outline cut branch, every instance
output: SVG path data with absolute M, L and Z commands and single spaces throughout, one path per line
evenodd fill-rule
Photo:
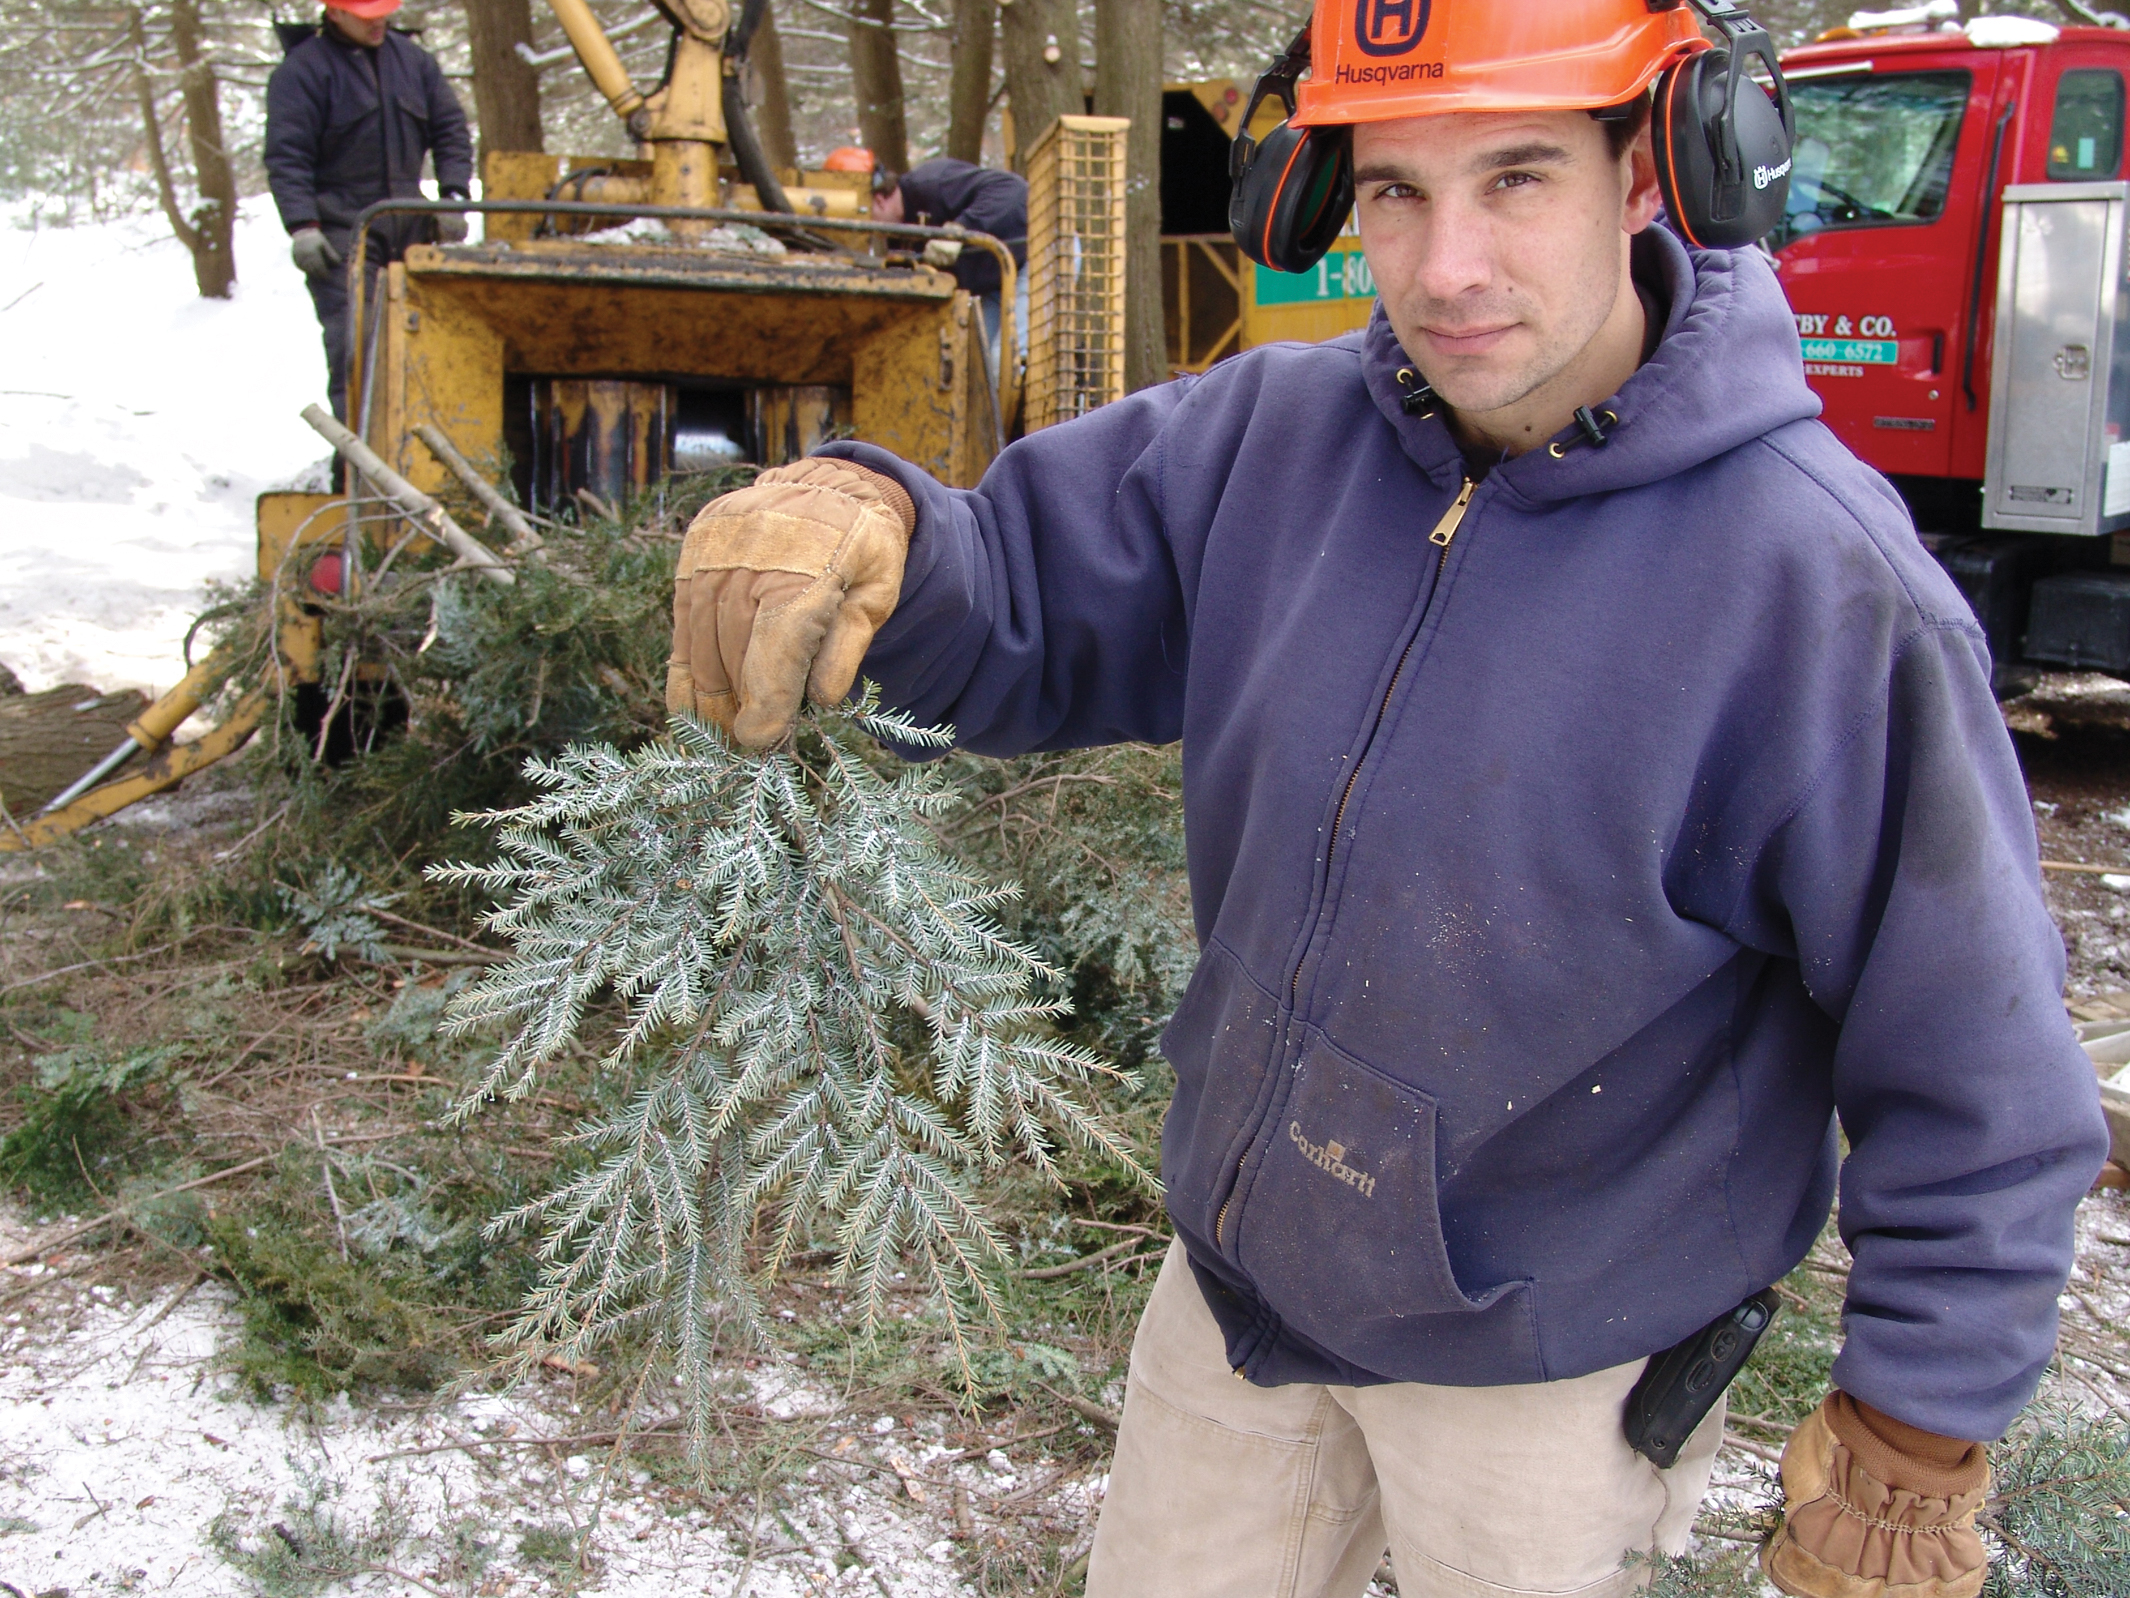
M 302 411 L 302 418 L 318 432 L 399 511 L 487 579 L 507 586 L 515 583 L 515 576 L 498 556 L 461 529 L 438 502 L 394 471 L 376 452 L 315 403 Z

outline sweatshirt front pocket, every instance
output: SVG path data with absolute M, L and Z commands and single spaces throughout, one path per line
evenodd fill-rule
M 1436 1107 L 1432 1099 L 1345 1054 L 1311 1027 L 1286 1093 L 1250 1158 L 1234 1216 L 1240 1261 L 1258 1289 L 1287 1325 L 1357 1365 L 1391 1379 L 1425 1379 L 1401 1370 L 1458 1368 L 1442 1358 L 1458 1345 L 1486 1351 L 1488 1368 L 1529 1369 L 1523 1380 L 1542 1380 L 1524 1280 L 1492 1284 L 1473 1294 L 1457 1281 L 1445 1245 L 1436 1188 Z

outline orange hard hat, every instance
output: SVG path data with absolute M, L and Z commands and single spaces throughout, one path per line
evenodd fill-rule
M 1623 103 L 1646 89 L 1666 66 L 1707 46 L 1692 8 L 1680 2 L 1658 10 L 1654 0 L 1316 0 L 1311 32 L 1311 75 L 1299 84 L 1294 126 L 1337 125 L 1442 113 L 1592 109 Z
M 823 162 L 823 170 L 839 172 L 871 173 L 875 166 L 875 157 L 871 151 L 862 147 L 846 146 L 831 151 Z
M 393 14 L 401 8 L 402 0 L 325 0 L 328 9 L 340 10 L 364 20 L 376 20 Z

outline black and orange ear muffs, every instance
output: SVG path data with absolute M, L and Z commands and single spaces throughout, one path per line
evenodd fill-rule
M 1683 237 L 1700 248 L 1737 248 L 1771 231 L 1785 210 L 1795 120 L 1771 38 L 1734 0 L 1648 0 L 1653 11 L 1689 2 L 1725 40 L 1724 47 L 1696 52 L 1666 69 L 1657 80 L 1652 115 L 1652 140 L 1665 208 Z M 1327 253 L 1343 226 L 1355 200 L 1349 127 L 1336 125 L 1295 128 L 1296 84 L 1310 63 L 1311 36 L 1306 27 L 1255 86 L 1231 149 L 1230 229 L 1242 253 L 1262 266 L 1289 273 L 1308 272 Z M 1247 131 L 1267 96 L 1279 97 L 1288 116 L 1259 142 Z M 1760 61 L 1773 81 L 1774 97 L 1762 91 L 1745 69 L 1749 57 Z
M 1295 85 L 1310 62 L 1310 29 L 1305 26 L 1279 60 L 1260 78 L 1245 109 L 1230 155 L 1231 195 L 1229 213 L 1231 232 L 1243 253 L 1257 264 L 1288 273 L 1306 273 L 1329 251 L 1353 206 L 1354 190 L 1349 129 L 1343 126 L 1294 127 Z M 1269 96 L 1279 97 L 1288 116 L 1259 142 L 1248 131 L 1261 104 Z
M 1354 204 L 1354 183 L 1349 130 L 1343 126 L 1296 128 L 1284 120 L 1258 145 L 1243 178 L 1231 190 L 1230 229 L 1244 253 L 1254 261 L 1281 272 L 1300 273 L 1310 270 L 1330 250 Z
M 1781 220 L 1786 204 L 1794 127 L 1791 100 L 1769 35 L 1731 0 L 1692 0 L 1726 43 L 1675 62 L 1657 80 L 1652 115 L 1652 143 L 1660 192 L 1673 225 L 1689 243 L 1702 248 L 1739 248 L 1764 236 Z M 1759 59 L 1773 82 L 1772 98 L 1746 71 L 1749 59 Z

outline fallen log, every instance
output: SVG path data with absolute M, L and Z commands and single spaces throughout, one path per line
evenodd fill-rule
M 92 767 L 126 737 L 126 728 L 149 706 L 146 695 L 131 689 L 109 694 L 83 684 L 64 684 L 37 693 L 0 696 L 0 800 L 18 821 L 27 818 Z

